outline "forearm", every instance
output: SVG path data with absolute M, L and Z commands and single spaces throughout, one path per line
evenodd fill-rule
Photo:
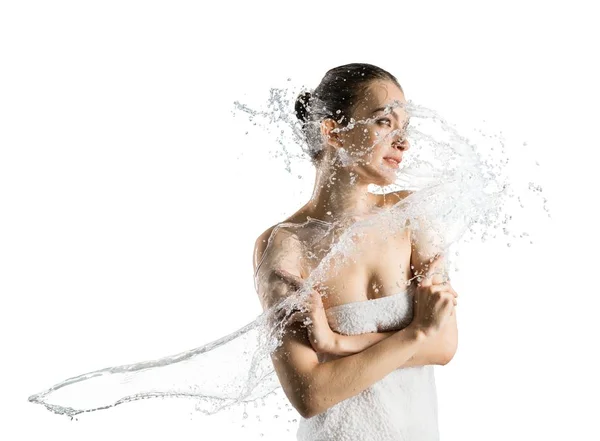
M 445 365 L 453 355 L 456 350 L 457 342 L 457 331 L 456 312 L 448 321 L 444 327 L 434 336 L 425 340 L 420 346 L 417 351 L 407 362 L 403 367 L 409 367 L 429 365 Z M 328 353 L 338 356 L 345 356 L 354 354 L 361 352 L 379 342 L 393 335 L 397 331 L 390 331 L 386 332 L 379 332 L 354 335 L 347 335 L 337 334 L 332 348 Z
M 431 337 L 426 339 L 415 354 L 407 361 L 403 367 L 411 367 L 429 365 L 446 365 L 453 357 L 457 348 L 458 337 L 456 315 L 456 310 L 438 333 Z
M 347 335 L 337 334 L 332 348 L 328 353 L 339 356 L 345 356 L 354 354 L 361 352 L 379 342 L 395 334 L 398 331 L 391 331 L 387 332 L 377 332 L 354 335 Z
M 386 376 L 396 369 L 403 367 L 425 341 L 426 337 L 412 326 L 408 326 L 359 353 L 321 363 L 314 367 L 305 395 L 309 410 L 308 417 L 318 414 L 340 402 L 358 394 Z

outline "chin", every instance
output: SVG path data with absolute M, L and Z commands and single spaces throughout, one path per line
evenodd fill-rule
M 395 183 L 397 179 L 396 171 L 391 169 L 386 168 L 382 168 L 378 174 L 378 178 L 374 180 L 373 184 L 380 186 L 386 186 L 391 185 Z
M 396 170 L 390 168 L 384 165 L 378 167 L 370 167 L 362 173 L 361 172 L 363 182 L 367 182 L 370 184 L 382 187 L 392 185 L 397 181 L 397 177 Z

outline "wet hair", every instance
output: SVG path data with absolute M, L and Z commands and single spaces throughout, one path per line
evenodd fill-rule
M 295 114 L 302 124 L 302 129 L 309 147 L 308 153 L 313 161 L 318 161 L 323 155 L 323 141 L 320 129 L 320 124 L 324 119 L 331 118 L 338 122 L 344 128 L 350 123 L 357 104 L 373 81 L 378 80 L 389 80 L 402 89 L 397 79 L 393 75 L 381 68 L 370 64 L 360 63 L 352 63 L 333 68 L 327 72 L 316 89 L 312 93 L 308 91 L 302 92 L 297 98 L 295 105 Z

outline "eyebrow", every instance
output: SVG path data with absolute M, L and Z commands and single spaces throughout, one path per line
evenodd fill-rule
M 371 114 L 372 114 L 376 113 L 380 111 L 384 111 L 388 109 L 390 107 L 388 106 L 383 106 L 385 107 L 380 107 L 372 111 Z M 389 113 L 393 113 L 395 117 L 395 113 L 393 111 Z
M 390 107 L 388 106 L 383 106 L 385 107 L 380 107 L 375 109 L 370 113 L 373 114 L 374 114 L 380 111 L 384 111 L 388 109 Z M 390 114 L 397 120 L 398 118 L 396 114 L 392 108 L 392 111 L 388 113 Z M 412 118 L 409 117 L 406 122 L 405 125 L 407 125 L 410 123 L 410 119 Z

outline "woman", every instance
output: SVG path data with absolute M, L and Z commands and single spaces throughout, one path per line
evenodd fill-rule
M 391 232 L 375 223 L 362 228 L 351 259 L 335 271 L 325 271 L 314 288 L 305 309 L 294 313 L 287 323 L 282 343 L 270 356 L 286 396 L 302 417 L 297 435 L 299 440 L 438 440 L 436 393 L 432 365 L 444 365 L 451 360 L 457 348 L 456 293 L 443 277 L 436 275 L 444 263 L 432 243 L 421 238 L 407 226 Z M 403 90 L 393 75 L 373 65 L 354 63 L 329 70 L 314 92 L 301 94 L 295 105 L 296 114 L 301 121 L 317 172 L 313 195 L 305 205 L 283 222 L 268 229 L 256 239 L 254 261 L 258 295 L 264 310 L 270 309 L 298 290 L 329 249 L 326 245 L 355 224 L 387 210 L 409 196 L 408 191 L 374 195 L 367 190 L 370 184 L 386 186 L 395 182 L 397 169 L 410 145 L 405 137 L 408 121 Z

